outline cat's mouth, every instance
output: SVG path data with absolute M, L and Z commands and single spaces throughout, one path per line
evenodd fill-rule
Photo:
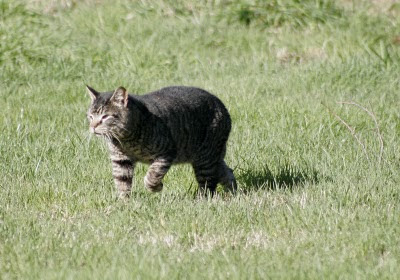
M 104 133 L 99 132 L 99 131 L 94 128 L 90 127 L 90 132 L 98 136 L 100 136 L 104 134 Z
M 103 134 L 103 133 L 93 130 L 90 131 L 90 132 L 95 135 L 98 136 L 102 136 Z

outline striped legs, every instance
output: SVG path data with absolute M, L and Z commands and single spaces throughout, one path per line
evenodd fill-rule
M 108 147 L 110 152 L 110 156 L 112 164 L 112 172 L 114 180 L 118 193 L 118 198 L 125 198 L 129 197 L 131 190 L 132 184 L 133 172 L 135 165 L 135 161 L 130 158 L 123 153 L 118 145 L 117 145 L 112 141 L 107 141 Z
M 125 158 L 117 157 L 119 158 L 112 158 L 112 171 L 114 179 L 115 184 L 117 188 L 119 198 L 124 198 L 129 197 L 132 185 L 133 171 L 135 164 L 134 162 L 129 159 Z
M 172 161 L 171 160 L 161 159 L 157 159 L 151 164 L 145 177 L 144 180 L 145 185 L 150 191 L 155 192 L 159 192 L 162 190 L 163 186 L 162 180 L 165 175 L 168 171 L 172 163 Z

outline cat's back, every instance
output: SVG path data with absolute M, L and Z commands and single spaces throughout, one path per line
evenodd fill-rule
M 165 97 L 174 99 L 176 98 L 180 99 L 190 97 L 188 96 L 195 97 L 209 97 L 211 98 L 216 97 L 204 89 L 188 86 L 168 86 L 152 92 L 146 94 L 142 96 L 144 98 L 148 100 L 161 97 Z
M 164 115 L 171 113 L 179 113 L 177 112 L 188 113 L 192 112 L 201 113 L 214 112 L 215 110 L 222 111 L 227 114 L 225 107 L 221 101 L 215 96 L 205 90 L 196 87 L 178 86 L 170 86 L 138 97 L 152 113 Z

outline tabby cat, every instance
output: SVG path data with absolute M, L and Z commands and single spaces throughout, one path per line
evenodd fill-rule
M 101 93 L 87 85 L 87 89 L 92 101 L 88 113 L 91 132 L 104 138 L 107 142 L 112 163 L 112 171 L 115 183 L 120 197 L 128 197 L 131 190 L 133 172 L 136 162 L 151 164 L 144 179 L 145 186 L 152 192 L 158 192 L 162 190 L 163 186 L 162 180 L 172 164 L 183 163 L 190 163 L 193 167 L 200 191 L 213 194 L 219 182 L 228 190 L 235 191 L 237 187 L 233 172 L 224 161 L 226 150 L 226 144 L 231 128 L 231 121 L 229 113 L 221 101 L 215 96 L 204 90 L 198 88 L 178 86 L 168 87 L 143 95 L 130 96 L 125 88 L 120 87 L 113 92 L 105 92 Z

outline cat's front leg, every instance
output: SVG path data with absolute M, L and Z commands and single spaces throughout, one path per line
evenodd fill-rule
M 121 156 L 117 156 L 113 155 L 115 156 L 111 156 L 112 164 L 112 171 L 114 180 L 118 193 L 118 198 L 128 198 L 130 195 L 132 184 L 133 175 L 133 171 L 135 166 L 135 162 L 130 159 L 126 157 Z
M 151 164 L 145 177 L 144 180 L 145 185 L 150 191 L 155 192 L 159 192 L 162 190 L 163 186 L 162 180 L 169 169 L 172 163 L 172 161 L 171 160 L 161 159 L 157 159 Z
M 136 163 L 136 161 L 130 157 L 123 151 L 122 151 L 120 147 L 113 142 L 109 141 L 111 142 L 107 142 L 110 154 L 110 157 L 112 165 L 112 173 L 117 190 L 119 198 L 128 198 L 130 195 L 132 185 L 133 175 L 134 170 Z

